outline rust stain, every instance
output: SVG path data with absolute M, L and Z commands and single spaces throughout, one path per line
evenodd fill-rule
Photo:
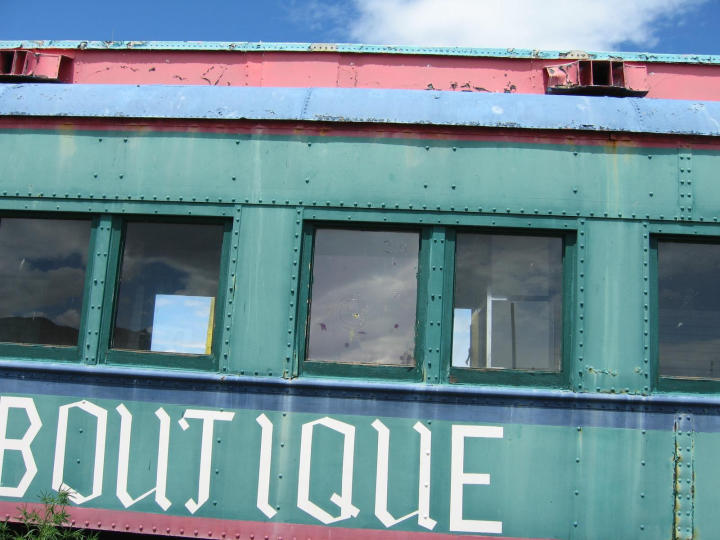
M 617 376 L 618 375 L 617 371 L 615 371 L 607 369 L 597 369 L 591 366 L 587 366 L 587 371 L 592 374 L 599 375 L 609 375 L 613 377 Z

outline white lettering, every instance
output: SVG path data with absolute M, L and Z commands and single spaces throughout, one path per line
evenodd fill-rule
M 155 491 L 155 501 L 165 511 L 172 505 L 166 496 L 166 484 L 168 463 L 169 443 L 170 417 L 161 406 L 154 412 L 160 423 L 158 442 L 157 467 L 155 487 L 136 498 L 132 498 L 127 490 L 129 464 L 132 427 L 132 415 L 122 403 L 115 408 L 121 417 L 118 464 L 116 493 L 118 498 L 126 508 L 145 498 Z
M 276 514 L 276 510 L 269 504 L 269 493 L 271 466 L 273 425 L 264 413 L 255 418 L 257 422 L 261 427 L 261 437 L 260 456 L 257 495 L 257 508 L 261 510 L 268 518 L 272 518 Z
M 234 417 L 235 412 L 229 412 L 187 409 L 182 417 L 178 422 L 183 430 L 187 430 L 189 425 L 186 419 L 199 419 L 203 420 L 199 477 L 198 497 L 196 502 L 191 498 L 186 501 L 185 506 L 191 513 L 195 513 L 209 498 L 210 477 L 212 460 L 212 441 L 215 421 L 231 421 Z
M 479 426 L 453 425 L 451 439 L 451 482 L 450 505 L 450 530 L 477 533 L 502 533 L 502 521 L 465 520 L 462 515 L 463 507 L 463 489 L 465 485 L 490 485 L 490 474 L 464 473 L 465 438 L 503 438 L 503 428 L 494 426 Z
M 81 504 L 101 495 L 104 469 L 105 446 L 107 422 L 107 410 L 85 400 L 61 406 L 59 410 L 54 464 L 52 482 L 52 488 L 57 491 L 68 491 L 70 500 L 76 504 Z M 78 408 L 96 418 L 96 430 L 95 453 L 92 487 L 91 495 L 84 496 L 63 482 L 69 409 Z
M 381 420 L 377 419 L 372 424 L 378 433 L 377 467 L 376 472 L 375 514 L 385 527 L 390 527 L 413 516 L 418 514 L 418 524 L 430 530 L 435 527 L 436 521 L 429 517 L 430 495 L 431 434 L 430 430 L 418 421 L 413 427 L 420 435 L 419 483 L 418 488 L 418 509 L 400 518 L 394 518 L 387 509 L 389 454 L 390 431 Z
M 352 505 L 352 485 L 354 450 L 355 426 L 328 417 L 324 418 L 303 424 L 301 434 L 301 442 L 298 487 L 298 495 L 297 506 L 323 523 L 328 524 L 358 516 L 359 509 Z M 334 493 L 329 499 L 340 508 L 340 514 L 334 517 L 314 503 L 309 500 L 310 482 L 310 472 L 313 434 L 315 425 L 321 425 L 338 432 L 344 436 L 341 489 L 341 494 Z
M 2 396 L 0 400 L 0 479 L 2 475 L 5 450 L 20 451 L 24 463 L 25 472 L 17 486 L 13 487 L 9 486 L 0 487 L 0 496 L 17 497 L 22 497 L 37 473 L 37 467 L 30 446 L 41 427 L 42 423 L 38 414 L 32 398 L 16 397 L 10 397 Z M 10 408 L 24 409 L 30 424 L 21 439 L 7 439 L 8 412 Z

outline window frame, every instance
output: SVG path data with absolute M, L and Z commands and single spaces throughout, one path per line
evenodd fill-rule
M 87 248 L 87 259 L 82 291 L 81 314 L 78 329 L 78 338 L 76 346 L 6 342 L 0 342 L 0 358 L 18 358 L 36 361 L 65 362 L 80 363 L 83 358 L 83 352 L 87 345 L 88 337 L 85 329 L 87 324 L 90 307 L 89 299 L 93 273 L 96 262 L 94 255 L 96 247 L 97 231 L 99 224 L 99 218 L 93 214 L 47 212 L 2 212 L 2 218 L 40 219 L 47 220 L 79 220 L 88 221 L 90 227 L 89 242 Z
M 429 260 L 429 229 L 424 225 L 354 222 L 350 224 L 334 222 L 313 221 L 304 223 L 302 234 L 301 267 L 298 306 L 298 330 L 296 336 L 297 365 L 299 375 L 372 379 L 387 379 L 420 382 L 423 377 L 423 348 L 425 320 L 425 310 L 423 303 L 427 295 L 427 279 Z M 356 364 L 336 362 L 314 362 L 306 360 L 309 337 L 310 309 L 312 298 L 314 247 L 315 232 L 319 229 L 329 229 L 363 231 L 417 232 L 419 237 L 414 358 L 416 363 L 412 366 Z
M 232 231 L 232 220 L 209 217 L 193 217 L 187 218 L 173 215 L 153 216 L 139 215 L 112 216 L 106 279 L 106 285 L 103 292 L 103 305 L 98 353 L 98 363 L 116 366 L 157 367 L 180 370 L 219 371 L 220 350 L 224 337 L 223 317 L 225 306 L 228 278 L 226 270 L 228 266 Z M 147 351 L 116 348 L 112 348 L 112 339 L 115 322 L 122 264 L 128 223 L 207 224 L 222 225 L 221 254 L 219 264 L 218 287 L 214 308 L 212 347 L 210 355 L 169 352 Z
M 651 363 L 653 388 L 660 392 L 709 393 L 715 393 L 720 392 L 720 378 L 716 379 L 690 376 L 664 376 L 660 374 L 659 341 L 659 300 L 660 296 L 659 283 L 659 268 L 658 241 L 666 241 L 690 244 L 720 244 L 720 231 L 713 227 L 704 230 L 695 228 L 690 232 L 682 230 L 664 233 L 660 227 L 655 231 L 651 231 L 649 240 L 650 292 L 649 296 L 650 326 L 650 338 L 649 342 Z
M 464 384 L 506 386 L 527 386 L 561 388 L 569 388 L 573 346 L 573 325 L 575 309 L 576 241 L 575 231 L 549 229 L 492 227 L 448 227 L 446 234 L 446 249 L 444 281 L 444 295 L 447 300 L 443 305 L 443 329 L 449 329 L 443 332 L 442 347 L 443 368 L 446 380 L 455 384 Z M 562 239 L 562 275 L 561 279 L 562 297 L 560 370 L 533 370 L 459 367 L 452 366 L 452 350 L 453 332 L 456 236 L 458 232 L 475 233 L 493 235 L 554 237 Z
M 370 379 L 386 379 L 411 382 L 428 382 L 434 378 L 439 384 L 457 384 L 523 386 L 560 388 L 569 389 L 574 347 L 574 325 L 576 306 L 577 232 L 575 223 L 564 222 L 554 227 L 542 228 L 531 226 L 500 226 L 481 224 L 462 225 L 416 221 L 363 221 L 361 215 L 349 222 L 342 222 L 316 214 L 303 223 L 301 247 L 299 288 L 295 345 L 296 374 L 300 376 L 339 377 Z M 476 232 L 484 234 L 500 234 L 522 236 L 552 236 L 562 239 L 562 302 L 561 365 L 559 371 L 540 371 L 452 367 L 452 329 L 454 294 L 455 241 L 457 232 Z M 356 230 L 418 231 L 420 235 L 420 248 L 418 261 L 415 350 L 416 365 L 411 367 L 384 365 L 357 365 L 345 363 L 313 362 L 306 360 L 311 300 L 315 230 L 325 228 Z M 437 230 L 442 231 L 442 281 L 441 335 L 440 342 L 426 343 L 429 322 L 431 270 L 436 269 L 431 260 L 431 238 Z M 439 348 L 440 365 L 432 369 L 425 349 L 431 345 Z

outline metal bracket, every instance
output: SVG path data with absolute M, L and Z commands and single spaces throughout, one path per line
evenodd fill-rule
M 623 97 L 629 96 L 636 97 L 643 97 L 648 93 L 649 89 L 647 78 L 647 67 L 642 65 L 633 65 L 620 61 L 598 60 L 580 60 L 572 62 L 545 68 L 547 79 L 546 91 L 550 94 L 595 95 Z
M 674 489 L 673 538 L 677 540 L 691 540 L 694 536 L 694 420 L 692 415 L 688 413 L 678 413 L 675 418 L 674 429 L 675 433 L 674 474 Z
M 681 149 L 678 154 L 678 204 L 680 212 L 679 220 L 691 220 L 694 204 L 694 200 L 692 170 L 692 155 L 689 149 Z
M 72 59 L 66 56 L 55 54 L 41 53 L 27 50 L 17 49 L 0 51 L 0 81 L 17 82 L 70 82 L 71 75 Z

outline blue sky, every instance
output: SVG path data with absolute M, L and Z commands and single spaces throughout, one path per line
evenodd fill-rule
M 126 0 L 122 2 L 37 0 L 29 4 L 15 0 L 1 0 L 0 40 L 33 39 L 202 41 L 327 42 L 520 48 L 642 51 L 676 53 L 720 54 L 720 0 L 321 0 Z

